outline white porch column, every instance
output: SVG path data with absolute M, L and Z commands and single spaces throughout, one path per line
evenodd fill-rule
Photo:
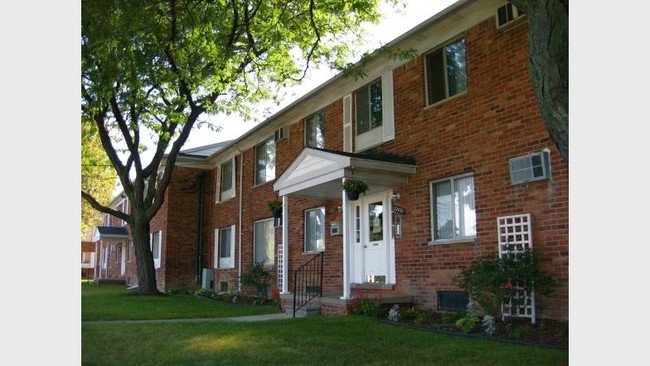
M 282 198 L 282 249 L 283 256 L 282 259 L 282 293 L 285 294 L 289 293 L 288 285 L 289 279 L 289 259 L 288 261 L 289 253 L 289 239 L 288 216 L 288 196 L 284 195 Z
M 350 215 L 349 208 L 350 206 L 345 191 L 341 189 L 342 195 L 342 211 L 343 215 L 342 220 L 343 244 L 343 295 L 341 299 L 350 299 L 350 289 L 351 267 L 350 261 L 351 257 L 351 253 L 350 252 L 352 247 L 351 243 L 351 239 L 353 236 L 351 232 L 351 225 L 349 225 L 349 219 Z
M 102 266 L 104 258 L 104 244 L 102 239 L 100 242 L 99 250 L 100 248 L 99 259 L 100 257 L 99 270 L 99 279 L 102 279 Z
M 98 261 L 99 256 L 98 249 L 98 243 L 99 242 L 95 241 L 95 258 L 93 258 L 93 280 L 95 280 L 97 279 Z

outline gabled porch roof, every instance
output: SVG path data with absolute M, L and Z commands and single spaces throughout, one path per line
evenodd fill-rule
M 93 239 L 94 242 L 101 241 L 115 241 L 126 240 L 129 238 L 128 233 L 126 227 L 116 227 L 98 226 L 95 231 Z
M 414 175 L 416 168 L 415 159 L 376 153 L 356 154 L 330 150 L 311 148 L 305 148 L 301 152 L 274 184 L 274 189 L 281 196 L 290 195 L 310 198 L 331 199 L 340 199 L 342 195 L 342 178 L 353 178 L 365 181 L 369 187 L 368 193 L 378 192 L 405 184 L 409 175 Z

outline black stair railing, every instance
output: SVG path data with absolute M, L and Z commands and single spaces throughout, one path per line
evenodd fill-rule
M 293 317 L 295 318 L 297 311 L 307 305 L 313 298 L 322 296 L 323 271 L 324 253 L 323 251 L 312 258 L 294 272 L 294 285 L 293 292 L 294 296 L 293 307 Z

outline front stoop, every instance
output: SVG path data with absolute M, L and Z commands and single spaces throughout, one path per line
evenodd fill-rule
M 314 316 L 321 315 L 321 311 L 320 298 L 315 298 L 306 305 L 300 309 L 296 310 L 296 317 L 301 317 Z M 293 316 L 293 294 L 288 293 L 286 294 L 282 294 L 280 295 L 282 307 L 288 315 Z
M 346 299 L 341 299 L 339 294 L 327 294 L 321 297 L 313 299 L 310 303 L 296 312 L 296 317 L 301 317 L 318 315 L 327 316 L 335 316 L 348 315 L 352 314 L 352 298 Z M 381 304 L 392 304 L 409 305 L 413 303 L 413 296 L 392 292 L 392 288 L 376 288 L 370 289 L 366 288 L 362 289 L 358 287 L 353 292 L 354 297 L 358 291 L 362 291 L 368 298 L 373 299 L 381 298 Z M 282 307 L 289 315 L 293 315 L 293 294 L 281 294 Z

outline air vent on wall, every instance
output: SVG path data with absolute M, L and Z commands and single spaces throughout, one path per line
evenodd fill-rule
M 497 21 L 497 28 L 500 28 L 504 26 L 523 15 L 518 10 L 516 7 L 509 3 L 507 3 L 497 9 L 496 19 Z
M 548 150 L 509 159 L 510 175 L 512 185 L 551 178 L 550 177 L 550 155 Z
M 286 139 L 288 136 L 288 127 L 286 126 L 276 130 L 274 134 L 274 141 L 277 142 Z

